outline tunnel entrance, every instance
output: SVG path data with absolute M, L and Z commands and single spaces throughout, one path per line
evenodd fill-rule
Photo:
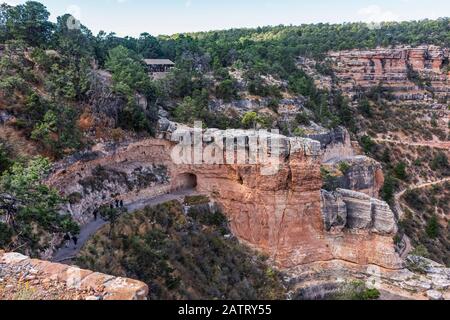
M 196 189 L 198 184 L 197 181 L 197 177 L 195 174 L 189 173 L 184 173 L 177 176 L 174 181 L 173 187 L 174 191 L 185 190 L 194 190 Z

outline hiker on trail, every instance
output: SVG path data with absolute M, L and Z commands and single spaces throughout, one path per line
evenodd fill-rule
M 116 208 L 119 208 L 119 200 L 117 199 L 115 200 L 116 206 Z
M 122 200 L 120 200 L 120 207 L 123 208 L 124 206 L 124 201 Z
M 94 217 L 94 221 L 97 221 L 98 215 L 98 209 L 95 209 L 93 213 Z
M 67 232 L 64 236 L 65 247 L 68 247 L 71 237 L 70 236 Z
M 78 242 L 78 238 L 75 236 L 73 236 L 72 239 L 74 243 L 75 247 L 76 247 Z

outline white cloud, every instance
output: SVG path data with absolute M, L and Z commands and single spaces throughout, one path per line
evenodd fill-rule
M 382 9 L 380 6 L 376 5 L 372 5 L 367 7 L 363 8 L 358 11 L 358 15 L 362 18 L 362 21 L 367 22 L 375 22 L 377 23 L 387 21 L 398 21 L 400 20 L 400 16 L 391 11 Z

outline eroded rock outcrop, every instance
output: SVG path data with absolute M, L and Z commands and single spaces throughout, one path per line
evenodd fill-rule
M 270 256 L 280 268 L 287 268 L 319 261 L 342 260 L 349 261 L 361 265 L 374 264 L 393 269 L 401 268 L 402 262 L 394 249 L 393 234 L 388 232 L 387 228 L 382 229 L 385 233 L 374 233 L 372 228 L 383 228 L 378 224 L 374 227 L 343 230 L 342 232 L 330 232 L 326 230 L 321 211 L 321 193 L 322 181 L 321 174 L 322 152 L 319 142 L 310 139 L 292 138 L 269 134 L 270 139 L 280 138 L 280 149 L 279 168 L 272 174 L 263 174 L 265 167 L 260 164 L 225 164 L 220 162 L 215 164 L 177 164 L 171 156 L 180 141 L 171 131 L 160 134 L 167 139 L 150 139 L 129 144 L 110 150 L 106 148 L 97 147 L 97 156 L 89 161 L 80 161 L 64 166 L 59 166 L 47 182 L 68 194 L 79 193 L 77 206 L 71 206 L 70 210 L 82 224 L 92 218 L 92 210 L 97 206 L 110 203 L 114 197 L 122 199 L 127 203 L 151 198 L 184 186 L 186 174 L 199 192 L 208 195 L 218 203 L 229 218 L 231 228 L 234 234 L 242 241 Z M 161 184 L 144 186 L 142 188 L 120 189 L 119 196 L 110 189 L 112 183 L 108 178 L 104 183 L 107 192 L 100 191 L 102 196 L 90 197 L 83 188 L 83 182 L 95 175 L 95 170 L 100 167 L 108 171 L 114 170 L 118 176 L 127 176 L 137 168 L 165 167 L 169 179 Z M 215 145 L 217 136 L 222 138 L 220 130 L 208 130 L 204 133 L 203 154 L 215 154 L 216 159 L 225 159 L 227 154 L 218 154 Z M 227 133 L 231 141 L 251 141 L 256 133 L 243 130 L 234 130 Z M 350 196 L 344 198 L 350 208 L 349 221 L 357 221 L 351 210 L 353 203 L 349 200 Z M 243 150 L 248 152 L 249 146 L 245 143 Z M 244 158 L 249 160 L 249 153 Z M 382 208 L 381 204 L 377 208 Z
M 80 269 L 79 268 L 32 259 L 17 253 L 6 253 L 0 250 L 0 300 L 20 299 L 33 300 L 141 300 L 147 300 L 148 290 L 148 286 L 144 283 L 134 280 L 115 277 Z
M 366 156 L 355 156 L 351 157 L 334 158 L 324 163 L 323 167 L 336 174 L 336 186 L 342 189 L 352 190 L 364 193 L 372 197 L 377 198 L 379 197 L 379 193 L 384 183 L 384 175 L 382 165 L 373 159 Z
M 371 197 L 365 194 L 349 190 L 339 189 L 335 192 L 329 192 L 322 189 L 322 212 L 327 230 L 337 227 L 341 228 L 345 228 L 353 230 L 369 230 L 374 233 L 381 234 L 395 234 L 397 231 L 397 226 L 394 214 L 387 203 Z
M 307 135 L 307 137 L 313 140 L 319 141 L 323 150 L 322 161 L 324 163 L 341 159 L 346 158 L 350 158 L 356 155 L 352 145 L 350 134 L 344 127 L 339 127 L 331 130 L 326 130 L 325 132 Z
M 450 299 L 450 270 L 444 266 L 422 257 L 414 256 L 407 257 L 407 268 L 399 270 L 391 270 L 378 266 L 371 265 L 364 268 L 349 262 L 334 260 L 336 261 L 318 262 L 303 266 L 296 267 L 290 270 L 290 277 L 286 280 L 291 284 L 293 298 L 308 299 L 319 299 L 328 294 L 333 293 L 344 283 L 348 283 L 352 281 L 361 281 L 368 286 L 377 288 L 381 293 L 381 299 L 396 300 L 400 299 L 413 300 L 446 300 Z

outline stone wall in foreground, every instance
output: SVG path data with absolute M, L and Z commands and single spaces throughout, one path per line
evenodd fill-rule
M 70 266 L 32 259 L 17 253 L 6 253 L 0 250 L 0 300 L 146 300 L 148 293 L 148 286 L 142 282 L 130 279 L 115 277 Z

